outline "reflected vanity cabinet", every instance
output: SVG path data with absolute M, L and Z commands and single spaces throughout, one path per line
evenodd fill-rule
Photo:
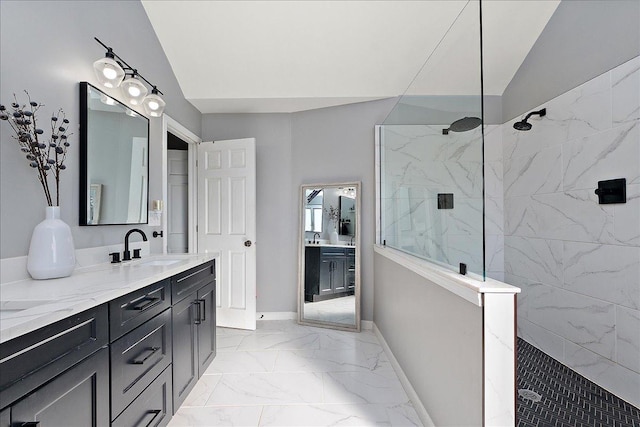
M 344 296 L 353 294 L 355 289 L 355 248 L 351 247 L 307 246 L 305 249 L 305 302 L 315 302 Z
M 215 276 L 214 260 L 196 267 L 113 300 L 4 343 L 0 344 L 0 427 L 49 425 L 56 426 L 165 426 L 215 355 Z M 196 378 L 184 387 L 184 371 L 193 371 Z M 189 348 L 176 347 L 176 340 L 179 345 L 189 344 Z M 180 399 L 175 399 L 177 389 Z

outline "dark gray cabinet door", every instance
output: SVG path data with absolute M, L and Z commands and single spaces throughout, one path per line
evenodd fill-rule
M 0 427 L 10 427 L 10 408 L 6 408 L 5 410 L 0 411 Z
M 11 425 L 21 425 L 28 422 L 37 422 L 39 427 L 57 426 L 74 427 L 86 427 L 109 426 L 109 354 L 107 349 L 103 348 L 94 355 L 58 376 L 49 383 L 41 387 L 27 397 L 19 401 L 11 407 Z
M 197 291 L 197 302 L 199 306 L 198 343 L 198 355 L 199 359 L 198 368 L 199 376 L 203 375 L 206 369 L 216 355 L 216 320 L 215 315 L 216 311 L 215 282 L 212 282 Z
M 173 307 L 172 314 L 173 319 L 172 323 L 173 345 L 173 407 L 175 411 L 179 408 L 197 381 L 198 377 L 198 356 L 197 352 L 198 344 L 196 317 L 197 302 L 195 300 L 196 293 L 194 291 L 193 296 L 189 296 L 181 301 Z
M 355 255 L 352 251 L 352 253 L 348 253 L 347 257 L 346 272 L 346 282 L 347 290 L 351 291 L 355 291 Z
M 322 257 L 321 262 L 320 268 L 319 283 L 319 295 L 332 294 L 333 292 L 332 282 L 333 280 L 333 258 L 329 257 Z
M 346 277 L 346 261 L 345 257 L 338 257 L 334 259 L 332 278 L 332 287 L 333 293 L 338 293 L 346 291 L 346 285 L 345 281 Z

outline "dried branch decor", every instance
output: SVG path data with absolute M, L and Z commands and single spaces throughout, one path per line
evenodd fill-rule
M 0 120 L 8 122 L 14 133 L 13 137 L 18 143 L 28 162 L 29 166 L 37 170 L 39 180 L 44 191 L 48 206 L 59 206 L 59 194 L 60 172 L 67 168 L 64 164 L 66 157 L 67 149 L 70 145 L 67 133 L 69 121 L 66 117 L 63 110 L 59 109 L 57 113 L 51 117 L 51 135 L 48 139 L 44 137 L 44 131 L 37 127 L 36 112 L 44 105 L 31 100 L 29 93 L 25 90 L 29 104 L 20 105 L 15 95 L 9 111 L 4 105 L 0 105 Z M 55 180 L 55 205 L 49 187 L 49 179 L 51 174 Z

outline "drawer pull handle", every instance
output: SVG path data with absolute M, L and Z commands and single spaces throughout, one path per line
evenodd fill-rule
M 136 358 L 131 361 L 132 364 L 137 364 L 141 365 L 145 363 L 148 359 L 160 349 L 160 347 L 149 347 L 142 351 Z
M 202 323 L 201 314 L 201 305 L 199 304 L 199 300 L 197 300 L 192 302 L 192 305 L 196 307 L 196 314 L 194 320 L 194 324 L 198 325 Z
M 32 422 L 25 422 L 19 425 L 22 427 L 37 427 L 41 424 L 40 423 L 39 421 L 36 421 Z
M 204 299 L 199 299 L 198 302 L 199 305 L 202 304 L 202 307 L 199 314 L 200 316 L 200 321 L 202 322 L 206 321 L 206 300 Z
M 160 303 L 161 299 L 158 297 L 154 298 L 145 298 L 131 307 L 132 310 L 136 310 L 141 311 L 145 310 Z
M 162 410 L 149 410 L 145 415 L 144 417 L 147 417 L 149 415 L 153 415 L 153 416 L 149 422 L 147 423 L 145 427 L 148 427 L 152 425 L 155 420 L 162 412 Z

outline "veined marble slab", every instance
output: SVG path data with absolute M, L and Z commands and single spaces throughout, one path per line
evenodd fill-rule
M 216 252 L 205 254 L 181 254 L 159 255 L 119 264 L 102 264 L 76 269 L 70 277 L 46 280 L 26 279 L 3 284 L 0 288 L 0 343 L 10 340 L 50 324 L 104 303 L 218 257 Z M 151 265 L 149 261 L 178 260 L 168 265 Z

